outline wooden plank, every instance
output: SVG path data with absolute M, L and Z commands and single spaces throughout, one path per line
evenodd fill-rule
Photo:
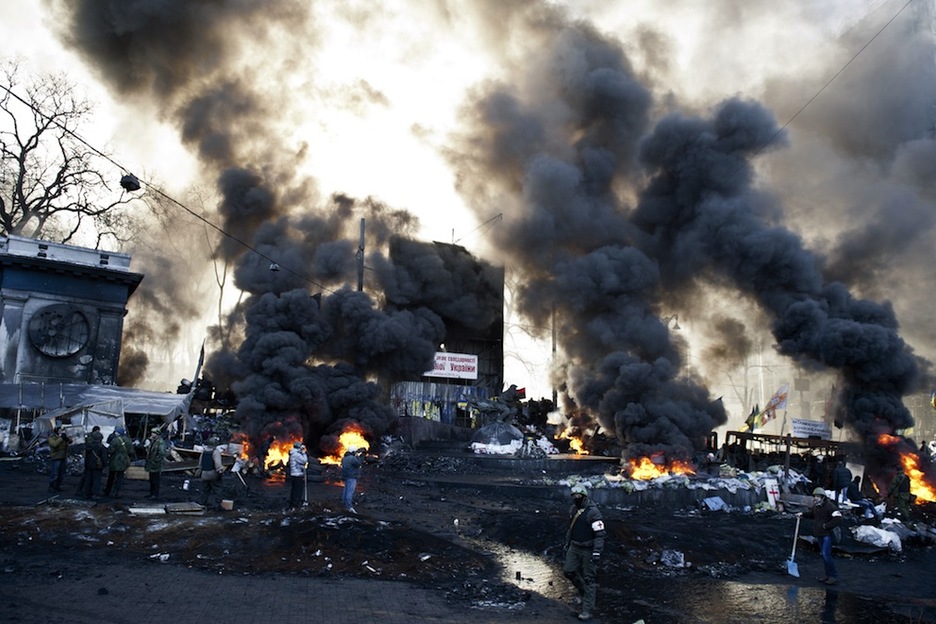
M 195 502 L 182 502 L 180 503 L 167 503 L 165 506 L 165 512 L 172 514 L 195 515 L 204 515 L 206 508 Z
M 138 515 L 162 515 L 166 514 L 165 506 L 133 506 L 127 509 L 131 514 Z

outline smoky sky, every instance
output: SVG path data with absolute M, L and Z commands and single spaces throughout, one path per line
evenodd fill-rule
M 836 374 L 849 425 L 868 441 L 876 432 L 901 430 L 913 422 L 900 397 L 919 389 L 925 364 L 901 336 L 896 307 L 877 295 L 894 293 L 898 240 L 925 247 L 931 226 L 914 227 L 932 204 L 930 145 L 925 120 L 935 81 L 916 84 L 934 70 L 906 21 L 898 33 L 914 42 L 889 59 L 881 52 L 849 73 L 794 126 L 782 128 L 800 101 L 795 74 L 765 77 L 762 100 L 742 93 L 712 103 L 684 102 L 666 75 L 678 66 L 665 36 L 648 23 L 634 23 L 632 39 L 570 15 L 554 5 L 532 1 L 447 6 L 432 13 L 440 29 L 474 28 L 499 62 L 497 74 L 474 85 L 459 112 L 460 127 L 443 148 L 461 194 L 484 221 L 494 212 L 505 216 L 488 234 L 493 256 L 519 277 L 516 311 L 537 328 L 556 324 L 560 350 L 552 374 L 567 414 L 591 419 L 618 438 L 631 456 L 660 450 L 683 459 L 702 447 L 711 428 L 728 422 L 725 408 L 687 368 L 685 352 L 662 319 L 668 311 L 687 312 L 708 287 L 732 290 L 767 318 L 777 352 L 801 368 Z M 417 220 L 406 211 L 367 197 L 318 197 L 315 181 L 295 173 L 311 146 L 281 144 L 283 124 L 295 123 L 291 88 L 268 78 L 304 71 L 313 83 L 317 27 L 305 2 L 114 2 L 57 3 L 64 37 L 119 94 L 137 99 L 172 123 L 218 187 L 217 217 L 238 240 L 224 241 L 217 254 L 237 263 L 235 279 L 247 296 L 230 318 L 243 342 L 208 362 L 236 380 L 240 414 L 255 435 L 283 427 L 314 436 L 352 418 L 376 433 L 391 423 L 373 376 L 392 380 L 419 373 L 449 330 L 482 328 L 499 314 L 495 270 L 458 250 L 413 240 Z M 718 27 L 703 31 L 714 53 L 725 27 L 740 28 L 761 14 L 747 3 L 721 3 L 706 16 Z M 265 67 L 250 53 L 293 43 L 308 56 Z M 842 34 L 830 66 L 842 66 L 871 27 L 863 24 Z M 799 183 L 834 159 L 839 186 Z M 359 277 L 358 232 L 360 217 L 366 218 L 364 293 L 352 287 Z M 350 10 L 362 33 L 380 23 L 380 11 Z M 808 156 L 787 159 L 791 144 L 811 146 Z M 390 102 L 368 85 L 368 98 L 386 106 Z M 269 258 L 281 259 L 282 270 L 271 272 Z M 851 261 L 865 252 L 866 271 Z M 261 253 L 245 253 L 243 241 Z M 746 59 L 722 57 L 741 66 Z
M 395 418 L 376 379 L 386 383 L 419 376 L 432 367 L 433 355 L 447 334 L 446 322 L 454 328 L 486 329 L 501 317 L 495 270 L 469 254 L 408 240 L 419 221 L 405 210 L 390 207 L 375 199 L 337 195 L 324 200 L 318 197 L 314 181 L 294 173 L 308 147 L 279 144 L 277 124 L 288 120 L 287 92 L 268 89 L 244 48 L 273 44 L 274 33 L 307 37 L 305 3 L 232 1 L 204 2 L 119 3 L 86 1 L 56 5 L 67 18 L 62 35 L 118 93 L 145 102 L 179 127 L 180 139 L 199 156 L 207 176 L 215 179 L 220 199 L 215 210 L 227 234 L 213 255 L 235 262 L 234 283 L 248 295 L 213 334 L 241 340 L 213 351 L 205 370 L 230 383 L 239 400 L 237 415 L 255 441 L 270 434 L 318 441 L 347 422 L 360 423 L 372 438 L 387 432 Z M 366 223 L 363 257 L 358 243 L 361 219 Z M 363 293 L 348 287 L 360 279 L 368 285 Z
M 900 335 L 892 305 L 855 297 L 845 284 L 825 277 L 826 257 L 809 249 L 800 235 L 784 226 L 782 199 L 756 184 L 755 159 L 786 148 L 790 137 L 767 106 L 741 96 L 724 100 L 707 111 L 671 112 L 672 100 L 655 110 L 651 91 L 635 72 L 621 45 L 580 22 L 555 22 L 548 38 L 540 21 L 528 27 L 544 39 L 535 62 L 519 65 L 511 80 L 488 85 L 465 108 L 473 124 L 457 137 L 452 164 L 461 169 L 462 191 L 484 209 L 488 198 L 497 197 L 512 208 L 495 240 L 500 254 L 522 275 L 523 311 L 545 324 L 554 310 L 563 360 L 553 371 L 568 411 L 587 410 L 636 455 L 657 449 L 679 457 L 702 447 L 704 434 L 727 419 L 721 403 L 679 370 L 686 362 L 659 317 L 686 299 L 667 294 L 693 291 L 706 283 L 733 289 L 767 313 L 778 352 L 807 370 L 837 372 L 849 424 L 871 446 L 877 433 L 904 429 L 914 422 L 900 397 L 919 389 L 922 362 Z

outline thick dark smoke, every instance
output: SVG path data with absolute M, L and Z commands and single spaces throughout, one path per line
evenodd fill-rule
M 642 144 L 642 160 L 651 177 L 632 219 L 650 238 L 648 248 L 660 261 L 665 287 L 677 289 L 686 281 L 709 272 L 730 278 L 736 287 L 755 299 L 774 318 L 773 331 L 779 351 L 810 370 L 837 369 L 843 381 L 847 421 L 872 448 L 879 433 L 906 429 L 914 423 L 900 397 L 917 389 L 921 377 L 917 359 L 897 332 L 897 322 L 890 305 L 855 299 L 841 282 L 825 283 L 816 256 L 804 248 L 800 238 L 781 228 L 768 226 L 762 206 L 772 202 L 750 188 L 748 160 L 777 130 L 774 120 L 760 105 L 733 100 L 722 105 L 709 120 L 673 116 L 663 119 Z
M 538 50 L 539 62 L 520 67 L 513 84 L 496 84 L 477 96 L 470 109 L 473 126 L 462 138 L 453 162 L 462 169 L 462 191 L 475 198 L 504 197 L 511 205 L 510 217 L 496 242 L 509 263 L 524 274 L 523 311 L 545 326 L 555 310 L 565 362 L 554 371 L 569 411 L 584 409 L 627 446 L 630 456 L 660 450 L 671 456 L 683 456 L 701 447 L 705 433 L 727 419 L 721 404 L 679 372 L 684 363 L 660 317 L 671 293 L 697 288 L 706 282 L 740 291 L 770 315 L 778 351 L 807 369 L 836 370 L 842 379 L 849 423 L 872 448 L 877 434 L 907 428 L 913 422 L 900 397 L 919 388 L 920 362 L 899 335 L 891 306 L 855 298 L 842 283 L 828 282 L 822 274 L 823 260 L 807 249 L 799 236 L 777 225 L 783 212 L 776 198 L 756 188 L 751 160 L 769 146 L 772 150 L 785 144 L 773 115 L 763 105 L 739 99 L 725 100 L 709 116 L 668 115 L 652 123 L 650 94 L 632 70 L 620 46 L 580 23 L 562 23 L 546 38 L 542 19 L 532 29 L 543 41 Z
M 387 383 L 419 376 L 431 367 L 433 356 L 440 343 L 460 328 L 483 329 L 499 318 L 500 298 L 494 289 L 496 272 L 468 254 L 452 252 L 451 246 L 420 243 L 389 234 L 413 225 L 411 216 L 370 200 L 359 202 L 339 196 L 316 216 L 305 216 L 287 224 L 286 218 L 260 228 L 255 237 L 260 249 L 269 249 L 296 266 L 309 266 L 308 279 L 317 281 L 320 291 L 311 296 L 307 280 L 285 271 L 272 272 L 259 255 L 246 255 L 237 272 L 237 284 L 254 292 L 245 304 L 245 338 L 236 355 L 241 370 L 234 388 L 241 400 L 237 413 L 256 437 L 283 430 L 283 423 L 292 423 L 292 434 L 302 432 L 312 440 L 323 440 L 323 452 L 331 452 L 328 435 L 347 422 L 359 423 L 372 438 L 389 430 L 396 416 L 389 407 L 382 388 L 370 379 Z M 365 293 L 336 286 L 354 281 L 357 265 L 350 241 L 359 222 L 349 216 L 367 215 L 366 248 L 378 248 L 369 254 Z M 378 302 L 368 292 L 380 292 Z
M 271 434 L 284 438 L 302 435 L 314 442 L 348 422 L 360 423 L 371 437 L 384 433 L 395 419 L 375 378 L 388 383 L 430 370 L 434 353 L 451 328 L 481 330 L 500 317 L 500 298 L 493 270 L 465 253 L 406 240 L 419 224 L 413 216 L 375 200 L 336 196 L 324 202 L 318 198 L 313 181 L 294 175 L 306 148 L 277 144 L 278 124 L 290 124 L 288 91 L 267 88 L 275 84 L 253 67 L 248 52 L 254 46 L 281 45 L 291 32 L 308 45 L 308 9 L 303 2 L 186 1 L 113 3 L 90 1 L 58 4 L 67 18 L 63 36 L 120 94 L 151 103 L 179 127 L 182 140 L 197 152 L 208 176 L 218 180 L 220 223 L 229 236 L 215 254 L 236 261 L 235 284 L 249 295 L 228 321 L 235 329 L 215 331 L 244 337 L 234 353 L 216 349 L 205 369 L 231 383 L 239 399 L 237 414 L 255 440 Z M 361 218 L 366 220 L 367 277 L 365 293 L 348 289 L 358 276 L 357 242 Z M 273 271 L 269 258 L 276 258 L 281 270 Z M 244 242 L 259 252 L 246 254 Z
M 629 220 L 625 194 L 615 188 L 635 172 L 639 142 L 650 124 L 651 93 L 642 86 L 620 48 L 584 25 L 558 28 L 540 51 L 544 60 L 514 88 L 502 85 L 481 96 L 472 110 L 477 134 L 467 136 L 465 144 L 482 147 L 465 151 L 455 162 L 466 171 L 464 193 L 487 194 L 486 183 L 512 199 L 511 216 L 494 236 L 512 268 L 523 273 L 520 302 L 521 311 L 539 325 L 548 327 L 554 311 L 564 362 L 553 372 L 569 413 L 588 412 L 635 456 L 663 450 L 670 458 L 688 459 L 693 449 L 701 448 L 711 428 L 726 421 L 724 407 L 694 382 L 680 376 L 682 359 L 660 317 L 661 276 L 659 263 L 637 246 L 647 236 Z M 525 97 L 528 84 L 536 84 L 535 97 Z
M 702 447 L 710 429 L 727 421 L 725 409 L 691 373 L 681 341 L 672 340 L 664 317 L 692 305 L 693 294 L 709 288 L 735 291 L 769 320 L 778 352 L 802 368 L 835 373 L 849 424 L 874 449 L 875 435 L 907 428 L 913 421 L 900 398 L 919 388 L 922 363 L 898 333 L 897 316 L 889 303 L 875 303 L 883 278 L 898 274 L 855 261 L 856 255 L 892 262 L 894 245 L 909 236 L 918 250 L 928 230 L 912 224 L 932 206 L 932 139 L 918 123 L 926 117 L 918 107 L 901 107 L 889 124 L 874 124 L 903 92 L 886 61 L 866 65 L 860 74 L 892 80 L 873 105 L 864 106 L 851 75 L 831 113 L 801 119 L 808 136 L 787 136 L 768 107 L 741 96 L 712 106 L 682 105 L 660 78 L 672 68 L 666 39 L 644 23 L 627 49 L 644 53 L 642 70 L 619 42 L 547 3 L 530 0 L 465 8 L 503 60 L 504 81 L 479 84 L 463 110 L 465 129 L 447 151 L 461 190 L 486 221 L 494 207 L 506 217 L 490 236 L 500 258 L 520 276 L 516 310 L 535 327 L 556 326 L 561 351 L 552 375 L 567 413 L 588 418 L 618 438 L 630 456 L 659 452 L 683 460 Z M 377 436 L 391 421 L 374 378 L 392 380 L 425 371 L 437 344 L 453 332 L 484 329 L 499 313 L 494 271 L 451 246 L 414 242 L 415 218 L 371 199 L 319 198 L 313 181 L 294 174 L 310 146 L 277 144 L 283 126 L 297 123 L 290 90 L 268 75 L 312 68 L 298 66 L 263 68 L 252 62 L 251 50 L 315 39 L 307 3 L 286 1 L 112 2 L 86 0 L 59 4 L 66 39 L 122 94 L 148 103 L 174 123 L 220 189 L 219 216 L 225 229 L 263 254 L 247 253 L 237 241 L 227 239 L 216 253 L 237 262 L 236 285 L 249 295 L 230 320 L 243 340 L 235 352 L 215 352 L 208 370 L 236 379 L 240 415 L 254 436 L 279 430 L 319 437 L 353 419 Z M 768 158 L 787 186 L 796 186 L 802 165 L 782 160 L 786 141 L 810 141 L 830 127 L 828 150 L 879 163 L 888 183 L 866 195 L 879 211 L 856 222 L 837 240 L 780 226 L 801 208 L 783 204 L 789 189 L 771 192 L 760 187 L 755 167 Z M 841 220 L 850 210 L 866 215 L 857 192 L 847 200 L 829 192 L 830 213 L 811 206 L 816 222 Z M 365 293 L 351 289 L 358 277 L 357 240 L 360 217 L 367 218 Z M 914 45 L 899 59 L 906 70 L 921 66 L 924 48 Z M 711 19 L 744 21 L 733 3 L 720 5 Z M 783 86 L 769 82 L 767 90 L 784 110 Z M 738 339 L 725 353 L 749 353 L 753 346 Z M 912 90 L 916 98 L 929 96 L 936 81 Z M 446 20 L 463 25 L 455 8 L 447 8 Z M 722 314 L 695 317 L 724 324 Z M 281 270 L 271 271 L 269 257 L 280 260 Z

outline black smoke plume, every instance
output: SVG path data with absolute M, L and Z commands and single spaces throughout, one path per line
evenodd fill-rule
M 630 456 L 659 451 L 679 459 L 702 447 L 705 434 L 727 419 L 722 405 L 680 371 L 686 363 L 660 317 L 679 294 L 707 284 L 737 289 L 771 317 L 778 351 L 808 370 L 836 370 L 843 380 L 849 424 L 871 447 L 880 430 L 892 432 L 913 423 L 900 397 L 919 388 L 920 362 L 900 336 L 891 306 L 854 297 L 843 284 L 827 281 L 822 274 L 823 259 L 807 249 L 799 236 L 777 225 L 783 212 L 777 198 L 756 187 L 752 160 L 763 152 L 781 147 L 786 139 L 770 111 L 758 103 L 737 99 L 725 100 L 707 115 L 667 114 L 653 121 L 651 97 L 619 46 L 584 23 L 538 17 L 523 24 L 538 36 L 537 61 L 519 65 L 514 82 L 489 86 L 471 102 L 467 114 L 473 125 L 458 138 L 452 161 L 461 170 L 462 191 L 486 210 L 485 198 L 497 196 L 511 208 L 495 244 L 508 263 L 523 274 L 522 311 L 544 327 L 555 312 L 563 361 L 553 372 L 568 411 L 585 410 L 624 444 Z M 521 10 L 513 18 L 523 23 Z

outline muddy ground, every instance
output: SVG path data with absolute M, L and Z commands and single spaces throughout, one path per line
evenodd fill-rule
M 456 458 L 405 450 L 366 467 L 358 489 L 357 516 L 342 511 L 337 469 L 329 466 L 309 481 L 309 505 L 286 511 L 286 489 L 281 476 L 247 476 L 246 489 L 230 474 L 225 479 L 233 511 L 220 510 L 215 501 L 204 515 L 140 515 L 127 512 L 130 505 L 146 505 L 147 481 L 128 481 L 121 500 L 82 501 L 73 494 L 79 476 L 69 474 L 64 492 L 49 500 L 44 463 L 30 458 L 0 461 L 0 562 L 6 572 L 62 567 L 113 558 L 151 561 L 155 565 L 180 565 L 224 573 L 347 576 L 404 581 L 438 589 L 453 601 L 490 604 L 494 608 L 518 608 L 534 593 L 566 602 L 573 596 L 558 567 L 568 508 L 564 500 L 528 497 L 521 490 L 488 487 L 491 481 L 529 483 L 522 461 L 513 469 L 484 470 Z M 911 541 L 900 554 L 847 543 L 836 553 L 843 582 L 832 590 L 815 581 L 822 568 L 815 548 L 802 540 L 797 548 L 798 579 L 787 573 L 795 521 L 787 514 L 608 506 L 603 507 L 609 533 L 601 567 L 597 616 L 603 621 L 690 622 L 923 622 L 936 621 L 936 548 L 931 544 Z M 161 503 L 197 501 L 196 481 L 184 473 L 165 473 Z M 807 519 L 800 530 L 808 535 L 811 528 Z M 194 488 L 182 489 L 187 478 Z

